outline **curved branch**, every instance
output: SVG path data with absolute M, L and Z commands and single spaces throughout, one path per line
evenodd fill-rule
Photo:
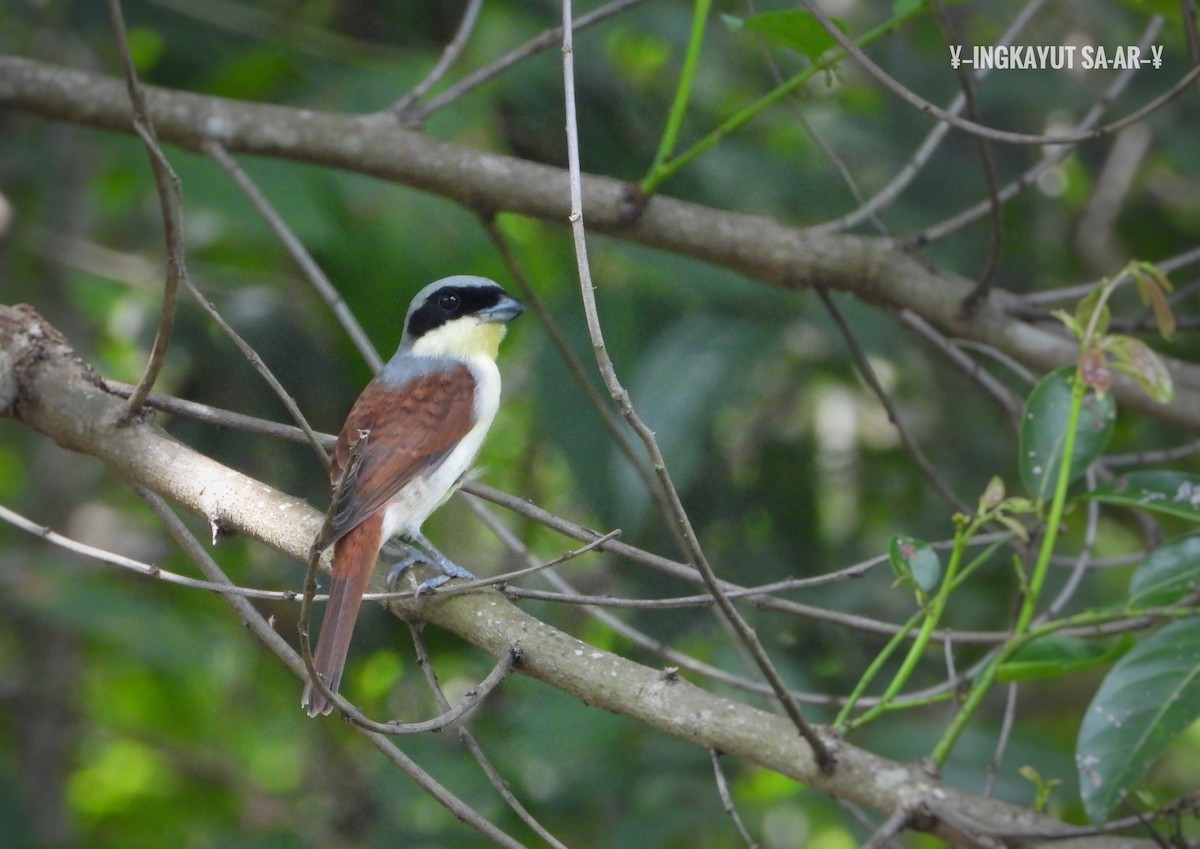
M 730 212 L 661 196 L 651 197 L 636 215 L 631 209 L 628 184 L 606 177 L 584 174 L 582 188 L 589 230 L 706 261 L 780 287 L 798 289 L 821 284 L 887 307 L 909 309 L 947 333 L 987 344 L 1036 370 L 1045 371 L 1073 361 L 1078 347 L 1062 333 L 1026 322 L 1015 315 L 1022 303 L 1014 294 L 997 290 L 968 317 L 959 309 L 974 283 L 936 266 L 887 239 L 823 233 L 786 226 L 766 217 Z M 566 170 L 439 141 L 398 126 L 390 115 L 353 116 L 245 102 L 145 87 L 148 107 L 161 139 L 195 150 L 211 140 L 231 151 L 302 161 L 361 173 L 428 191 L 486 213 L 505 211 L 566 223 L 570 212 Z M 119 132 L 129 132 L 130 107 L 120 80 L 21 58 L 0 57 L 0 107 Z M 1200 367 L 1167 359 L 1177 393 L 1171 404 L 1161 405 L 1148 398 L 1131 379 L 1119 374 L 1113 390 L 1124 407 L 1200 433 Z
M 965 793 L 934 779 L 917 767 L 885 759 L 824 733 L 828 745 L 836 751 L 838 766 L 831 774 L 820 771 L 808 746 L 785 718 L 707 692 L 671 672 L 653 669 L 591 646 L 528 615 L 494 591 L 389 603 L 389 609 L 407 619 L 420 618 L 443 627 L 497 657 L 519 645 L 521 672 L 575 696 L 587 704 L 613 711 L 682 739 L 742 758 L 810 785 L 813 789 L 889 814 L 933 798 L 954 816 L 932 816 L 922 825 L 957 846 L 979 845 L 974 837 L 1017 830 L 1067 835 L 1070 827 L 1041 813 Z M 65 448 L 94 456 L 132 483 L 159 493 L 224 529 L 244 533 L 303 563 L 323 517 L 306 503 L 218 463 L 180 443 L 149 421 L 118 428 L 124 401 L 107 391 L 99 375 L 77 358 L 66 340 L 29 306 L 0 308 L 0 386 L 14 387 L 0 411 L 51 438 Z M 1094 837 L 1081 839 L 1031 841 L 1025 845 L 1096 849 L 1152 846 L 1150 841 L 1127 838 Z M 383 586 L 382 572 L 375 578 L 373 590 Z

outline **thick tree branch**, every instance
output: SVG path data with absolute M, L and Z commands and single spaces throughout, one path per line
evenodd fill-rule
M 419 601 L 395 601 L 389 606 L 397 615 L 427 620 L 452 631 L 495 656 L 520 646 L 522 672 L 575 696 L 587 704 L 616 712 L 678 737 L 770 768 L 822 791 L 890 815 L 903 809 L 929 812 L 920 823 L 956 846 L 976 846 L 982 836 L 1028 832 L 1069 834 L 1071 829 L 1056 820 L 1023 808 L 963 793 L 934 779 L 913 766 L 890 761 L 825 734 L 837 754 L 838 768 L 830 775 L 819 770 L 810 751 L 785 718 L 709 693 L 667 672 L 646 667 L 584 643 L 524 613 L 496 592 L 484 592 Z M 130 482 L 149 488 L 224 529 L 244 533 L 302 562 L 323 520 L 320 514 L 305 503 L 197 453 L 147 421 L 119 428 L 123 399 L 108 392 L 98 375 L 76 357 L 66 340 L 30 307 L 0 307 L 0 387 L 6 387 L 0 414 L 10 415 L 69 449 L 97 457 Z M 1150 846 L 1152 842 L 1127 838 L 1083 837 L 1022 844 L 1095 849 Z
M 629 185 L 610 178 L 585 174 L 582 189 L 590 230 L 717 264 L 781 287 L 828 286 L 890 308 L 906 308 L 949 333 L 991 345 L 1035 370 L 1044 371 L 1074 360 L 1077 346 L 1063 334 L 1015 317 L 1020 300 L 1000 289 L 967 318 L 959 308 L 973 287 L 972 281 L 932 265 L 885 239 L 815 232 L 783 225 L 769 218 L 726 211 L 655 195 L 639 210 L 630 202 Z M 568 177 L 565 170 L 436 140 L 402 127 L 388 114 L 353 116 L 238 101 L 145 87 L 149 110 L 162 139 L 196 151 L 209 140 L 231 151 L 296 160 L 366 174 L 438 194 L 483 212 L 505 211 L 566 223 L 569 213 Z M 130 107 L 120 80 L 21 58 L 0 57 L 0 107 L 119 132 L 129 132 Z M 1152 401 L 1121 374 L 1114 389 L 1123 406 L 1200 433 L 1200 367 L 1167 359 L 1177 390 L 1175 401 L 1164 406 Z

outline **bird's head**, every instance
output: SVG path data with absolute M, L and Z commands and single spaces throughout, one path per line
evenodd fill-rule
M 406 316 L 401 348 L 422 356 L 465 358 L 484 356 L 495 359 L 508 322 L 524 313 L 524 305 L 491 280 L 473 276 L 453 276 L 431 283 L 416 294 Z

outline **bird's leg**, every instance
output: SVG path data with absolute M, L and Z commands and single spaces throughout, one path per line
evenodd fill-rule
M 392 566 L 386 578 L 386 585 L 390 591 L 396 591 L 396 585 L 403 574 L 416 565 L 427 560 L 427 555 L 413 546 L 402 542 L 394 541 L 392 549 L 398 549 L 403 553 L 403 557 Z
M 471 572 L 456 565 L 439 550 L 419 531 L 413 531 L 405 534 L 406 542 L 402 545 L 406 555 L 393 566 L 387 577 L 387 585 L 392 588 L 403 574 L 419 562 L 425 562 L 440 573 L 440 574 L 421 583 L 417 588 L 417 595 L 432 591 L 452 578 L 475 580 L 475 576 Z

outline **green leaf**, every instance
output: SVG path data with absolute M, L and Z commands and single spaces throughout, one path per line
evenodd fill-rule
M 1176 319 L 1165 291 L 1170 291 L 1170 283 L 1159 273 L 1157 276 L 1140 276 L 1136 278 L 1138 292 L 1144 303 L 1152 308 L 1161 335 L 1165 338 L 1170 339 L 1177 327 Z M 1164 285 L 1160 286 L 1159 281 Z
M 981 515 L 992 511 L 999 507 L 1005 498 L 1005 487 L 1003 479 L 998 476 L 993 476 L 989 481 L 979 500 L 978 511 Z
M 1034 810 L 1043 811 L 1053 790 L 1063 782 L 1058 779 L 1043 779 L 1031 765 L 1024 765 L 1018 769 L 1018 774 L 1035 785 L 1035 792 Z
M 1001 665 L 997 678 L 1002 683 L 1042 678 L 1053 678 L 1113 663 L 1132 648 L 1135 641 L 1131 635 L 1127 634 L 1107 644 L 1076 637 L 1050 636 L 1035 640 L 1022 648 L 1008 661 Z
M 827 50 L 835 45 L 835 40 L 823 26 L 809 13 L 797 10 L 779 10 L 756 15 L 745 20 L 744 25 L 746 29 L 759 34 L 775 42 L 799 52 L 815 62 Z M 839 20 L 834 23 L 844 32 L 848 32 L 847 26 Z
M 1076 310 L 1075 321 L 1081 331 L 1080 338 L 1091 327 L 1089 338 L 1103 337 L 1107 332 L 1110 325 L 1111 313 L 1107 303 L 1107 299 L 1102 299 L 1105 287 L 1096 285 L 1089 294 L 1080 301 Z
M 889 558 L 893 571 L 901 578 L 911 577 L 922 591 L 930 592 L 936 588 L 941 579 L 942 567 L 937 553 L 927 542 L 903 535 L 894 535 L 889 544 Z
M 1130 587 L 1130 604 L 1140 607 L 1156 606 L 1172 603 L 1200 585 L 1200 533 L 1181 536 L 1158 547 L 1139 565 L 1132 577 Z
M 1167 514 L 1195 522 L 1200 522 L 1200 476 L 1170 471 L 1143 471 L 1128 473 L 1098 487 L 1083 497 L 1109 504 Z
M 1075 317 L 1062 310 L 1055 310 L 1050 314 L 1055 318 L 1062 322 L 1068 329 L 1078 340 L 1082 341 L 1086 334 L 1085 327 L 1078 322 Z
M 1020 472 L 1022 483 L 1037 500 L 1048 500 L 1057 482 L 1068 425 L 1076 370 L 1073 365 L 1049 373 L 1038 382 L 1028 398 L 1023 415 L 1020 436 Z M 1070 466 L 1070 482 L 1078 479 L 1092 462 L 1102 454 L 1112 434 L 1116 417 L 1116 406 L 1111 394 L 1100 395 L 1089 388 L 1084 398 L 1076 431 L 1074 451 Z
M 1123 793 L 1139 781 L 1149 763 L 1162 753 L 1188 725 L 1200 716 L 1200 619 L 1190 619 L 1170 624 L 1145 639 L 1117 663 L 1106 678 L 1085 714 L 1077 744 L 1076 760 L 1083 803 L 1090 819 L 1097 824 L 1103 823 Z
M 1140 340 L 1129 336 L 1117 335 L 1107 339 L 1107 348 L 1113 354 L 1115 367 L 1131 375 L 1149 396 L 1161 403 L 1167 403 L 1173 398 L 1174 392 L 1172 379 L 1162 360 L 1150 347 Z

